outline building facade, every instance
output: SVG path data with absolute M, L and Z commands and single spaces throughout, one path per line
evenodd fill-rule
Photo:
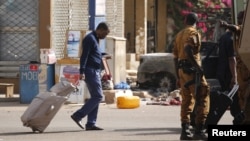
M 114 37 L 125 38 L 125 54 L 136 54 L 136 59 L 138 62 L 140 54 L 159 52 L 166 52 L 166 49 L 174 37 L 174 33 L 182 28 L 181 22 L 183 17 L 178 9 L 184 9 L 184 12 L 194 10 L 198 11 L 202 9 L 216 9 L 218 5 L 223 5 L 226 10 L 230 3 L 216 1 L 210 1 L 210 6 L 201 0 L 196 0 L 180 1 L 176 4 L 176 0 L 21 0 L 0 0 L 0 82 L 11 82 L 15 83 L 15 93 L 18 93 L 18 73 L 20 64 L 32 61 L 40 61 L 40 48 L 54 49 L 57 59 L 65 58 L 65 50 L 67 38 L 66 34 L 68 30 L 72 30 L 89 31 L 94 29 L 99 22 L 106 21 L 110 24 L 111 33 L 108 35 Z M 105 42 L 101 44 L 104 52 L 105 50 Z M 179 17 L 179 19 L 175 19 L 172 17 Z M 206 7 L 196 7 L 198 6 L 208 6 Z

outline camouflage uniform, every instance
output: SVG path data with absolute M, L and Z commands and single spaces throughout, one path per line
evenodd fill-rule
M 239 86 L 238 95 L 240 108 L 244 111 L 245 119 L 243 123 L 244 124 L 250 124 L 250 88 L 250 72 L 244 63 L 241 59 L 238 52 L 239 46 L 239 36 L 236 36 L 236 40 L 235 44 L 237 55 L 236 57 L 237 63 L 236 69 L 237 73 L 237 79 Z M 240 25 L 238 30 L 238 34 L 237 32 L 236 35 L 240 35 L 241 29 L 242 31 L 242 26 Z
M 203 124 L 205 123 L 209 110 L 210 102 L 209 97 L 210 89 L 203 74 L 199 90 L 195 96 L 195 84 L 190 85 L 187 89 L 184 85 L 189 81 L 195 78 L 195 74 L 194 73 L 188 74 L 183 71 L 184 70 L 179 68 L 178 71 L 180 84 L 182 100 L 181 109 L 181 122 L 184 123 L 190 123 L 190 115 L 192 112 L 194 108 L 195 102 L 197 102 L 197 107 L 196 112 L 195 123 L 196 125 Z M 187 27 L 177 34 L 174 44 L 173 52 L 174 56 L 179 60 L 177 61 L 187 60 L 188 58 L 187 54 L 185 53 L 184 48 L 187 44 L 191 46 L 192 46 L 194 54 L 195 59 L 201 67 L 200 49 L 201 45 L 201 37 L 197 29 L 191 26 L 189 26 Z

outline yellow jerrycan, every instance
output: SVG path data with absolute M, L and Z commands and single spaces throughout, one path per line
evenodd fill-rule
M 116 105 L 117 103 L 117 108 L 122 109 L 131 109 L 136 108 L 140 106 L 140 100 L 139 96 L 135 96 L 127 95 L 129 96 L 123 95 L 125 96 L 119 96 L 117 97 L 117 101 Z

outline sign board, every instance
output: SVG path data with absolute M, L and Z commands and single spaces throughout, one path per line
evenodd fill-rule
M 45 64 L 22 64 L 24 65 L 20 65 L 19 71 L 20 71 L 20 93 L 20 102 L 23 103 L 29 104 L 38 93 L 42 91 L 46 91 L 47 89 L 47 65 Z
M 81 53 L 81 45 L 82 39 L 85 33 L 84 31 L 76 30 L 68 30 L 67 33 L 67 40 L 65 52 L 65 56 L 71 58 L 76 58 L 80 57 Z

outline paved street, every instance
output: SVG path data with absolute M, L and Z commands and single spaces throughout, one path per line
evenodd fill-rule
M 0 102 L 0 141 L 35 141 L 33 140 L 42 141 L 170 141 L 179 140 L 180 128 L 179 114 L 180 108 L 179 106 L 148 105 L 142 104 L 139 108 L 133 109 L 117 109 L 115 104 L 108 105 L 103 103 L 100 104 L 100 110 L 98 120 L 98 125 L 106 130 L 100 131 L 86 131 L 82 130 L 71 120 L 70 115 L 82 105 L 63 105 L 50 124 L 43 133 L 33 133 L 31 129 L 22 125 L 20 118 L 28 105 L 26 104 L 19 104 L 19 102 Z M 223 117 L 219 124 L 231 124 L 232 118 L 228 110 Z M 82 121 L 85 122 L 86 118 Z

